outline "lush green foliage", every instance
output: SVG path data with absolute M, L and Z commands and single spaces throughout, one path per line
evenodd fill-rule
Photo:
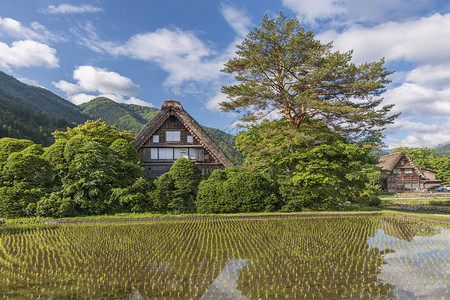
M 155 189 L 151 194 L 154 207 L 157 211 L 164 212 L 185 213 L 196 212 L 195 201 L 197 194 L 198 187 L 201 177 L 201 171 L 193 162 L 185 158 L 181 157 L 171 167 L 170 171 L 157 178 L 154 183 L 155 185 Z
M 220 169 L 212 172 L 209 178 L 200 183 L 197 201 L 197 211 L 200 213 L 228 213 L 251 212 L 274 211 L 280 208 L 280 203 L 276 187 L 266 178 L 262 174 L 249 170 L 238 168 L 224 170 Z
M 145 207 L 137 200 L 129 200 L 137 195 L 142 182 L 143 174 L 136 151 L 129 142 L 133 137 L 130 132 L 118 132 L 115 128 L 98 121 L 87 121 L 84 125 L 62 132 L 58 131 L 54 133 L 56 139 L 55 143 L 46 149 L 27 140 L 20 140 L 9 138 L 0 139 L 0 155 L 3 159 L 0 168 L 0 216 L 12 217 L 29 216 L 68 216 L 76 214 L 98 214 L 122 211 L 138 211 L 138 206 Z
M 241 133 L 237 137 L 237 147 L 246 157 L 247 164 L 259 172 L 268 176 L 280 185 L 280 190 L 284 203 L 283 210 L 300 210 L 304 207 L 317 208 L 328 208 L 347 201 L 364 201 L 364 195 L 368 188 L 378 180 L 380 174 L 379 169 L 375 166 L 376 160 L 369 150 L 356 144 L 348 143 L 322 124 L 308 121 L 306 126 L 298 129 L 292 126 L 285 120 L 270 122 L 266 120 L 259 125 L 252 126 L 249 130 Z

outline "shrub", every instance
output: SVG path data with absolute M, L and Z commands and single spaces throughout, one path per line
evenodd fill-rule
M 210 177 L 200 183 L 197 199 L 197 211 L 201 213 L 229 213 L 250 212 L 273 211 L 279 209 L 280 205 L 279 198 L 276 192 L 276 188 L 262 174 L 249 170 L 237 168 L 221 170 L 212 172 Z
M 377 196 L 373 195 L 369 197 L 369 206 L 377 207 L 380 206 L 381 202 L 380 198 Z
M 154 207 L 158 212 L 189 213 L 196 212 L 195 201 L 201 177 L 201 170 L 191 161 L 182 157 L 177 160 L 172 166 L 170 170 L 155 180 L 155 189 L 151 194 Z

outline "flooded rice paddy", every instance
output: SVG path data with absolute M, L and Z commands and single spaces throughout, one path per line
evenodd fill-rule
M 293 218 L 209 218 L 193 220 L 174 220 L 139 222 L 66 224 L 53 226 L 21 227 L 0 228 L 0 295 L 5 299 L 178 299 L 431 299 L 450 298 L 450 229 L 446 226 L 380 216 L 349 216 L 331 217 L 322 216 Z

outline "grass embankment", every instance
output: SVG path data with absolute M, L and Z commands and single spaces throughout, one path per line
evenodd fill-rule
M 382 202 L 381 206 L 386 209 L 398 211 L 404 211 L 421 213 L 450 214 L 450 193 L 400 193 L 396 194 L 390 193 L 388 194 L 384 194 L 380 196 Z
M 145 221 L 156 220 L 161 221 L 165 220 L 182 219 L 219 218 L 262 218 L 285 217 L 304 217 L 327 216 L 336 216 L 353 215 L 357 216 L 364 215 L 385 215 L 431 221 L 442 222 L 450 224 L 450 215 L 433 215 L 426 212 L 407 212 L 395 210 L 386 210 L 382 208 L 378 208 L 352 205 L 344 208 L 346 210 L 334 211 L 310 211 L 286 213 L 278 212 L 256 213 L 217 214 L 165 214 L 143 213 L 124 213 L 112 215 L 89 216 L 65 218 L 28 218 L 4 219 L 6 225 L 32 225 L 43 224 L 47 225 L 62 224 L 92 222 L 92 223 L 103 222 L 112 222 Z

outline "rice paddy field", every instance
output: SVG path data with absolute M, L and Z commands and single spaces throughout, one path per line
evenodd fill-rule
M 0 299 L 130 299 L 450 299 L 450 230 L 447 226 L 385 216 L 344 216 L 217 218 L 179 219 L 125 222 L 114 222 L 0 227 Z

